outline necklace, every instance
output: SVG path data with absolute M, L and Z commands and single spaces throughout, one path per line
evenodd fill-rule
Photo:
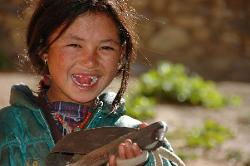
M 70 133 L 81 130 L 82 129 L 86 127 L 86 126 L 97 109 L 98 108 L 102 106 L 102 102 L 100 101 L 98 97 L 90 103 L 86 105 L 78 104 L 78 103 L 59 101 L 49 102 L 46 92 L 42 92 L 43 96 L 46 102 L 46 105 L 50 111 L 50 113 L 55 121 L 58 128 L 62 135 L 63 136 Z
M 55 113 L 55 117 L 62 126 L 66 131 L 66 134 L 70 134 L 68 133 L 79 131 L 84 128 L 89 121 L 92 114 L 91 112 L 87 111 L 86 115 L 81 123 L 75 126 L 76 127 L 70 126 L 70 124 L 68 122 L 64 121 L 61 115 L 57 112 Z

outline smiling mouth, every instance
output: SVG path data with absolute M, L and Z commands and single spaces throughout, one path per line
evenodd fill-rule
M 83 88 L 90 87 L 97 83 L 98 79 L 98 77 L 93 75 L 77 74 L 72 74 L 71 76 L 74 83 L 80 87 L 81 88 Z

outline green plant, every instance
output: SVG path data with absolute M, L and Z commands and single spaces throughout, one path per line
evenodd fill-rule
M 141 120 L 152 119 L 154 116 L 155 115 L 154 108 L 156 102 L 155 101 L 153 98 L 148 98 L 138 94 L 134 95 L 131 94 L 131 96 L 126 98 L 127 102 L 126 103 L 126 109 L 127 115 L 128 115 L 137 119 Z
M 198 158 L 198 156 L 192 149 L 186 150 L 188 149 L 176 149 L 176 153 L 181 159 L 185 161 L 186 160 L 194 160 Z
M 241 161 L 243 157 L 242 156 L 242 152 L 238 150 L 230 150 L 227 152 L 226 159 L 229 160 L 237 162 Z
M 142 120 L 153 118 L 155 114 L 153 110 L 157 100 L 155 99 L 176 101 L 182 103 L 189 103 L 195 105 L 201 104 L 206 107 L 213 108 L 218 108 L 230 103 L 239 103 L 239 97 L 226 98 L 217 90 L 215 84 L 211 81 L 206 81 L 199 76 L 190 76 L 187 74 L 187 70 L 183 65 L 179 64 L 172 64 L 163 62 L 158 65 L 157 69 L 153 69 L 148 72 L 144 74 L 140 77 L 138 82 L 137 87 L 134 87 L 133 92 L 128 95 L 126 105 L 127 114 L 135 118 Z
M 165 62 L 160 62 L 156 69 L 153 69 L 146 73 L 141 76 L 139 80 L 139 93 L 142 95 L 157 98 L 161 100 L 167 100 L 176 101 L 182 103 L 189 103 L 195 105 L 201 105 L 210 108 L 219 108 L 224 106 L 228 104 L 239 104 L 239 97 L 227 98 L 222 95 L 216 88 L 215 84 L 211 81 L 205 81 L 202 77 L 195 75 L 192 76 L 188 75 L 187 70 L 183 65 L 179 64 L 173 64 Z
M 216 122 L 211 120 L 207 120 L 202 128 L 197 128 L 190 132 L 191 133 L 187 135 L 187 145 L 190 147 L 201 147 L 206 149 L 210 149 L 218 145 L 223 143 L 226 140 L 233 137 L 233 136 L 232 132 L 228 129 L 224 127 Z

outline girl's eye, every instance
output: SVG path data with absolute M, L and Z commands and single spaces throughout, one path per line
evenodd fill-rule
M 81 48 L 81 45 L 77 44 L 71 44 L 67 45 L 67 46 L 75 48 Z
M 104 50 L 108 50 L 112 51 L 116 49 L 115 48 L 108 46 L 102 46 L 101 49 Z

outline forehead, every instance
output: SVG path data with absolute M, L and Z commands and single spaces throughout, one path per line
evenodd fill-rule
M 76 36 L 80 38 L 87 39 L 108 39 L 119 40 L 118 29 L 115 23 L 111 17 L 104 13 L 93 13 L 89 12 L 78 16 L 74 21 L 65 31 L 59 39 L 67 39 L 73 37 L 71 36 Z M 56 32 L 52 34 L 52 38 L 58 35 L 60 31 L 60 27 Z

